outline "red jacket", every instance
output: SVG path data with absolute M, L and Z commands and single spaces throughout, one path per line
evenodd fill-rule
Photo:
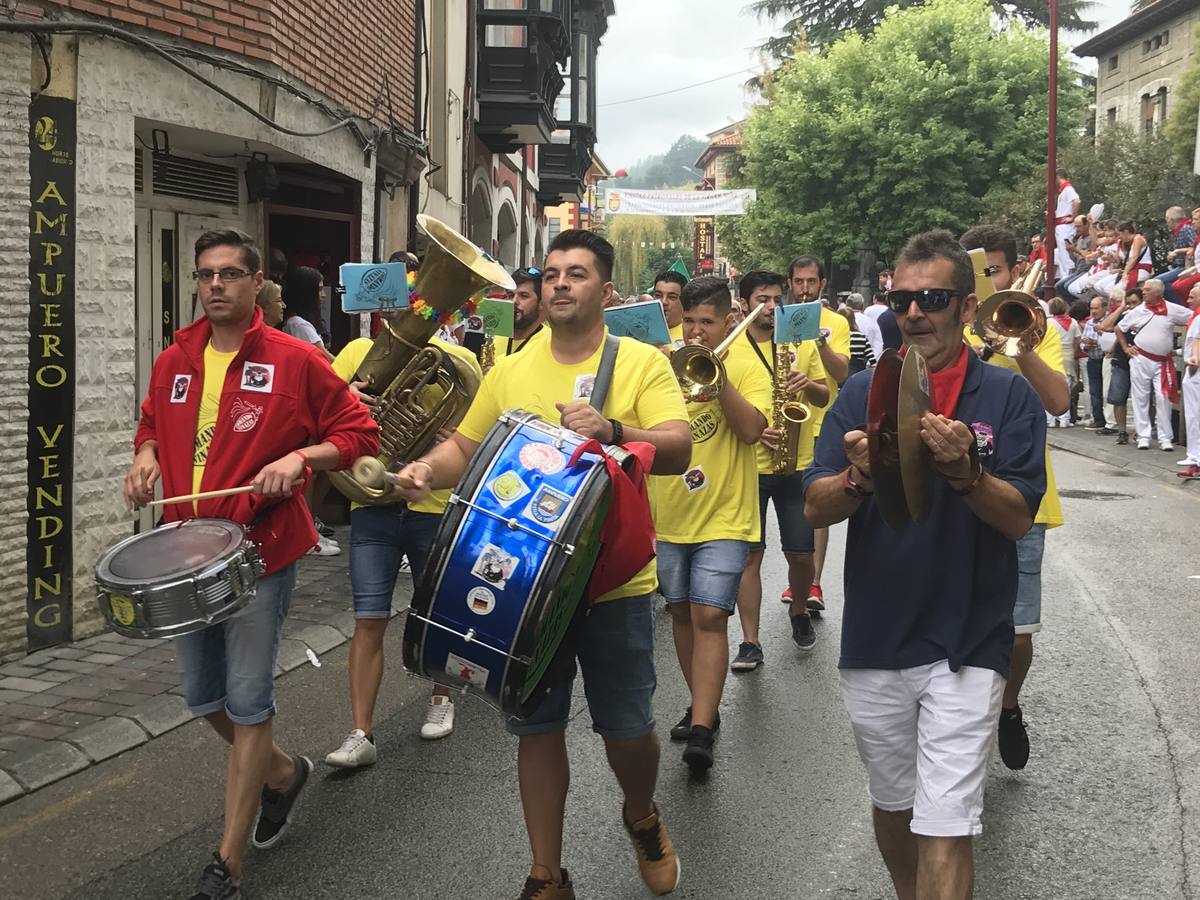
M 328 441 L 341 451 L 337 468 L 348 468 L 357 457 L 379 453 L 379 429 L 366 407 L 355 399 L 316 348 L 264 325 L 258 308 L 236 356 L 228 368 L 200 490 L 207 491 L 249 484 L 261 468 L 294 450 Z M 204 377 L 204 353 L 211 336 L 211 324 L 205 317 L 175 333 L 175 342 L 156 359 L 134 442 L 135 450 L 148 440 L 156 440 L 164 497 L 192 493 L 194 440 Z M 270 575 L 304 555 L 318 541 L 312 518 L 300 491 L 280 501 L 249 493 L 199 502 L 197 515 L 229 519 L 250 527 L 250 537 L 258 544 Z M 163 521 L 174 521 L 194 516 L 191 503 L 165 506 Z

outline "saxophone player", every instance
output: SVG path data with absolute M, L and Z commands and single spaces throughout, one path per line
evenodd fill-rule
M 734 671 L 752 671 L 764 661 L 759 636 L 759 621 L 762 595 L 761 566 L 765 549 L 767 504 L 773 501 L 788 569 L 789 586 L 796 597 L 806 598 L 813 571 L 814 534 L 804 517 L 804 499 L 799 472 L 811 462 L 814 437 L 812 419 L 802 425 L 794 467 L 780 475 L 775 472 L 775 452 L 784 436 L 773 414 L 763 432 L 756 452 L 758 476 L 760 537 L 752 544 L 738 588 L 737 607 L 744 637 L 730 668 Z M 775 308 L 780 304 L 786 283 L 784 275 L 763 271 L 752 271 L 743 276 L 738 289 L 748 315 L 760 306 L 765 307 L 731 349 L 729 358 L 739 355 L 766 369 L 773 382 L 773 406 L 776 412 L 785 398 L 800 400 L 814 408 L 823 408 L 829 401 L 830 391 L 818 350 L 813 341 L 778 349 L 773 342 Z M 802 649 L 811 649 L 815 637 L 810 617 L 801 602 L 801 611 L 792 621 L 794 640 Z M 786 357 L 790 364 L 777 369 L 777 357 Z

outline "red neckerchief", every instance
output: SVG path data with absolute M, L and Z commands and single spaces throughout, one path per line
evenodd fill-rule
M 1059 194 L 1067 188 L 1072 186 L 1069 181 L 1064 181 L 1059 188 Z
M 931 411 L 949 418 L 953 418 L 965 379 L 968 366 L 968 346 L 964 341 L 959 356 L 955 362 L 936 372 L 929 371 Z M 901 347 L 900 354 L 902 358 L 907 350 L 907 345 Z
M 1072 317 L 1068 314 L 1054 316 L 1052 317 L 1063 329 L 1065 331 L 1069 330 Z
M 584 453 L 594 453 L 602 458 L 611 482 L 610 506 L 600 531 L 601 549 L 589 581 L 588 596 L 590 602 L 626 583 L 639 573 L 655 556 L 655 528 L 649 506 L 646 475 L 650 472 L 656 448 L 650 443 L 631 441 L 623 447 L 632 454 L 629 471 L 625 470 L 618 461 L 604 452 L 601 443 L 590 438 L 576 448 L 568 465 L 573 467 Z
M 1190 330 L 1192 323 L 1197 319 L 1195 318 L 1200 317 L 1200 305 L 1195 309 L 1194 309 L 1187 326 L 1185 330 L 1185 335 L 1187 330 Z
M 1155 304 L 1144 300 L 1144 304 L 1151 313 L 1157 316 L 1165 316 L 1168 314 L 1167 305 L 1165 299 L 1161 298 Z

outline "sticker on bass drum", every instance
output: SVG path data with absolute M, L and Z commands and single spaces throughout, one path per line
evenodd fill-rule
M 551 487 L 544 485 L 538 488 L 524 511 L 525 516 L 544 525 L 552 525 L 560 520 L 566 512 L 571 500 L 570 496 Z
M 449 675 L 482 689 L 486 687 L 490 672 L 487 668 L 480 666 L 450 652 L 447 657 L 445 672 Z
M 486 543 L 471 569 L 471 574 L 495 589 L 503 591 L 519 564 L 519 560 L 493 544 Z
M 497 500 L 506 506 L 522 498 L 530 493 L 530 488 L 516 472 L 510 470 L 493 479 L 488 486 L 491 492 Z
M 538 442 L 533 442 L 523 446 L 519 452 L 520 462 L 528 469 L 541 472 L 546 475 L 553 475 L 563 470 L 566 465 L 566 459 L 562 453 L 552 445 Z
M 478 587 L 471 590 L 467 596 L 467 605 L 471 612 L 481 616 L 486 616 L 494 610 L 496 605 L 496 598 L 494 593 L 486 588 Z

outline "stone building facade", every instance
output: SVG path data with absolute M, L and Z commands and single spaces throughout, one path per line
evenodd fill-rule
M 1097 133 L 1118 123 L 1145 134 L 1159 127 L 1174 108 L 1174 94 L 1181 76 L 1197 49 L 1195 34 L 1200 22 L 1200 5 L 1194 0 L 1158 0 L 1081 44 L 1072 51 L 1078 56 L 1096 58 L 1098 66 L 1095 109 Z

